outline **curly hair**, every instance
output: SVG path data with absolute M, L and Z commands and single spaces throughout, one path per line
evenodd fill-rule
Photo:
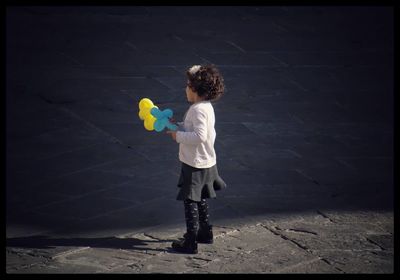
M 199 97 L 205 97 L 205 100 L 217 100 L 223 95 L 225 88 L 224 84 L 224 80 L 222 76 L 216 67 L 217 66 L 210 64 L 212 65 L 199 65 L 193 66 L 186 71 L 186 75 L 188 79 L 188 85 L 192 90 L 196 92 Z

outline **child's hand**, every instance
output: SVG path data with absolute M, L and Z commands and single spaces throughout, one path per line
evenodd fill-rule
M 176 133 L 178 132 L 175 131 L 169 130 L 165 132 L 168 134 L 170 134 L 174 141 L 175 140 L 176 142 Z
M 177 122 L 176 121 L 174 118 L 170 118 L 168 119 L 171 124 L 175 124 L 175 126 Z

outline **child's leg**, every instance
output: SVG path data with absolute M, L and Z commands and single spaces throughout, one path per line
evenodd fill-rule
M 199 226 L 199 217 L 198 206 L 197 202 L 193 201 L 189 199 L 186 199 L 185 201 L 184 199 L 185 216 L 187 232 L 190 233 L 197 235 L 197 233 Z
M 210 225 L 209 218 L 208 209 L 208 205 L 205 199 L 202 199 L 201 201 L 196 204 L 198 204 L 199 220 L 199 229 L 197 237 L 197 241 L 200 243 L 205 243 L 209 244 L 213 243 L 213 237 L 212 226 Z
M 209 223 L 208 205 L 205 199 L 201 199 L 201 201 L 197 203 L 198 207 L 199 218 L 199 222 L 200 228 L 206 228 L 209 224 Z

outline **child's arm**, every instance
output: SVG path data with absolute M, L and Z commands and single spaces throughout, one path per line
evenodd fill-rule
M 193 145 L 197 145 L 207 140 L 207 114 L 204 112 L 200 110 L 196 110 L 195 115 L 196 113 L 196 116 L 193 120 L 193 130 L 195 131 L 189 132 L 181 131 L 177 131 L 176 136 L 176 142 L 186 144 Z
M 177 131 L 185 131 L 184 126 L 184 122 L 177 122 L 176 124 L 178 127 Z
M 178 127 L 177 130 L 178 131 L 185 131 L 184 126 L 184 122 L 176 122 L 174 118 L 170 118 L 169 121 L 172 124 L 176 125 Z

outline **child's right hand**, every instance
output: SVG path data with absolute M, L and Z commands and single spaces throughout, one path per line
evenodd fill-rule
M 175 131 L 168 130 L 167 132 L 166 130 L 166 133 L 171 135 L 172 139 L 176 141 L 176 136 L 177 132 Z
M 175 119 L 173 118 L 169 118 L 169 121 L 171 124 L 175 124 L 176 126 L 177 123 Z

